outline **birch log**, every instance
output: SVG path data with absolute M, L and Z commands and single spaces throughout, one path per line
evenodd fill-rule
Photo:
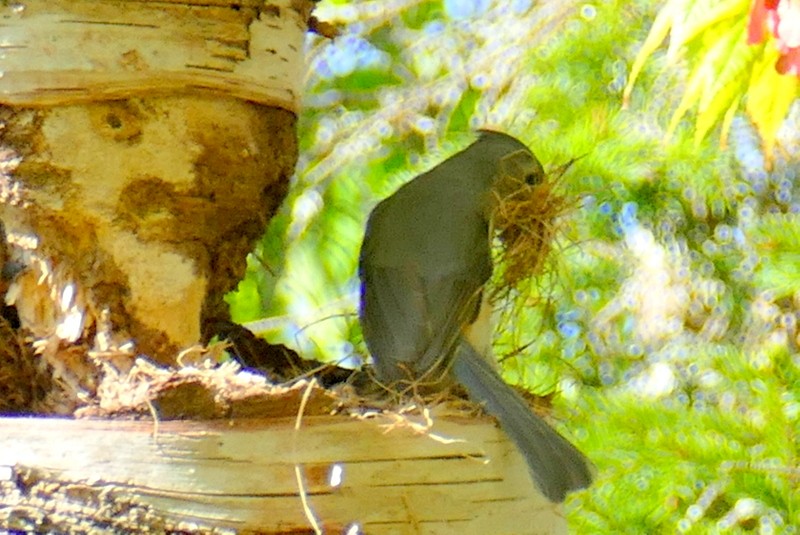
M 38 340 L 37 348 L 74 389 L 91 389 L 93 362 L 63 358 L 64 344 L 81 344 L 100 353 L 124 348 L 170 364 L 177 350 L 199 342 L 203 319 L 228 316 L 222 298 L 244 274 L 246 255 L 283 198 L 297 157 L 295 125 L 304 66 L 302 51 L 311 0 L 28 0 L 0 3 L 0 211 L 10 260 L 24 266 L 7 292 L 6 301 L 16 306 L 22 323 Z
M 566 522 L 560 507 L 550 503 L 535 490 L 522 457 L 489 419 L 438 418 L 426 434 L 384 416 L 362 421 L 345 416 L 313 416 L 304 418 L 297 431 L 294 418 L 197 422 L 145 422 L 20 419 L 0 419 L 0 528 L 78 533 L 100 525 L 112 533 L 166 532 L 313 533 L 315 524 L 321 534 L 541 534 L 566 533 Z

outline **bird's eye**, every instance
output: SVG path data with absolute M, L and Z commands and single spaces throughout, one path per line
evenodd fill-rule
M 530 173 L 525 176 L 525 180 L 526 184 L 531 185 L 533 185 L 539 182 L 539 176 L 534 173 Z

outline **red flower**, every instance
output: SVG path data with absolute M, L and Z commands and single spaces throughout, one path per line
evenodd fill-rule
M 776 70 L 782 74 L 791 74 L 800 77 L 800 0 L 754 0 L 751 8 L 748 26 L 748 44 L 757 44 L 766 41 L 765 28 L 775 37 L 780 56 L 776 64 Z

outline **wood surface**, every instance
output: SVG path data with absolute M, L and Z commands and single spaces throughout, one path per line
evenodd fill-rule
M 0 5 L 1 57 L 0 103 L 21 106 L 37 106 L 193 92 L 204 92 L 231 96 L 298 112 L 304 69 L 303 42 L 313 3 L 309 0 L 237 1 L 179 0 L 27 0 Z
M 426 432 L 383 415 L 365 419 L 341 416 L 307 416 L 296 430 L 294 418 L 162 422 L 8 418 L 0 420 L 0 527 L 14 528 L 13 519 L 28 518 L 20 508 L 39 507 L 41 517 L 58 516 L 59 505 L 78 526 L 81 512 L 91 515 L 117 510 L 117 519 L 94 518 L 111 524 L 117 532 L 135 531 L 128 516 L 140 517 L 141 530 L 182 529 L 191 532 L 286 533 L 314 533 L 314 522 L 321 533 L 411 534 L 504 534 L 567 533 L 561 508 L 546 501 L 535 489 L 522 458 L 489 418 L 434 417 L 433 427 Z M 72 502 L 83 499 L 92 507 L 75 508 Z M 47 500 L 48 488 L 54 496 L 61 504 Z

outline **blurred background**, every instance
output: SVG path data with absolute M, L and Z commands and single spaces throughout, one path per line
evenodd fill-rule
M 249 261 L 248 276 L 228 298 L 234 318 L 270 341 L 291 346 L 302 355 L 356 367 L 367 357 L 356 315 L 358 296 L 356 263 L 366 217 L 373 206 L 409 179 L 466 146 L 480 127 L 494 127 L 521 138 L 551 170 L 579 156 L 559 186 L 573 207 L 558 223 L 558 235 L 543 275 L 497 306 L 496 353 L 509 380 L 551 400 L 553 424 L 587 454 L 598 467 L 598 483 L 568 500 L 571 530 L 578 533 L 799 533 L 800 520 L 800 329 L 800 105 L 797 100 L 800 65 L 800 5 L 795 1 L 703 0 L 657 1 L 405 0 L 319 2 L 315 16 L 341 28 L 337 39 L 308 35 L 305 107 L 300 122 L 301 157 L 288 199 Z

